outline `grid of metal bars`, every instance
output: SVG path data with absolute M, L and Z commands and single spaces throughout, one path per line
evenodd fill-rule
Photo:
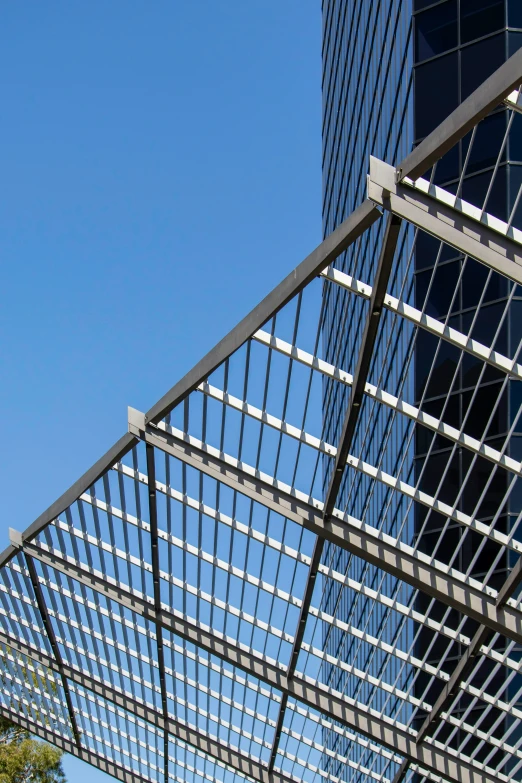
M 371 160 L 367 200 L 146 415 L 129 409 L 129 433 L 23 534 L 14 532 L 1 560 L 0 596 L 1 712 L 32 731 L 122 780 L 286 783 L 290 781 L 439 780 L 484 783 L 522 779 L 520 647 L 522 640 L 520 513 L 505 510 L 520 490 L 522 464 L 514 446 L 521 405 L 511 412 L 511 429 L 501 438 L 487 434 L 496 410 L 522 376 L 519 345 L 502 335 L 507 309 L 518 300 L 522 265 L 522 236 L 513 224 L 522 186 L 506 223 L 488 211 L 488 201 L 519 105 L 522 62 L 521 49 L 396 168 Z M 479 304 L 466 332 L 433 315 L 415 305 L 412 282 L 393 270 L 409 268 L 426 231 L 440 243 L 429 289 L 443 259 L 459 254 L 479 260 L 485 270 Z M 468 161 L 480 123 L 503 102 L 508 118 L 482 206 L 461 201 L 462 177 L 452 195 L 433 186 L 434 163 L 469 133 Z M 432 383 L 438 362 L 451 360 L 455 373 L 465 367 L 474 379 L 462 424 L 453 423 L 450 394 L 435 408 L 415 400 L 407 378 L 415 350 L 425 338 L 438 342 L 424 385 Z M 338 285 L 366 307 L 366 331 L 354 336 L 355 366 L 346 368 L 326 362 L 321 355 L 327 291 Z M 375 280 L 361 282 L 335 268 L 335 260 L 349 246 L 364 254 L 366 232 L 375 224 L 383 239 Z M 483 343 L 480 326 L 493 273 L 504 276 L 509 295 L 498 309 L 495 342 Z M 441 479 L 430 486 L 411 459 L 415 438 L 432 454 L 443 444 L 452 450 Z M 328 401 L 337 384 L 347 391 L 339 442 L 325 442 Z M 400 389 L 386 388 L 395 342 L 402 334 L 410 345 Z M 457 497 L 448 495 L 446 477 L 456 454 L 468 467 Z M 371 428 L 382 430 L 382 453 L 377 465 L 367 461 L 366 443 Z M 477 469 L 483 478 L 480 496 L 466 497 L 467 480 Z M 341 550 L 360 565 L 358 580 L 338 565 Z M 498 562 L 509 562 L 510 573 L 503 586 L 494 577 Z M 413 538 L 413 509 L 423 509 L 423 529 Z M 489 383 L 495 390 L 485 411 L 479 390 Z M 394 441 L 394 420 L 405 421 L 403 442 Z M 452 530 L 459 531 L 451 551 L 441 544 Z M 421 654 L 417 643 L 420 633 L 431 641 Z M 333 610 L 326 610 L 325 595 L 337 595 Z M 471 547 L 471 564 L 459 555 Z M 342 613 L 346 595 L 353 614 Z M 504 493 L 492 492 L 501 479 Z

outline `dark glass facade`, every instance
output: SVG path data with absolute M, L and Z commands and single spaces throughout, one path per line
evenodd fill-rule
M 522 45 L 522 32 L 508 28 L 520 23 L 520 4 L 494 0 L 446 0 L 430 6 L 417 0 L 414 16 L 415 48 L 414 81 L 414 130 L 417 143 Z M 522 338 L 520 294 L 506 279 L 426 235 L 420 235 L 415 248 L 415 306 L 512 358 Z M 425 333 L 418 336 L 415 355 L 415 402 L 422 408 L 491 446 L 508 439 L 512 456 L 520 453 L 519 425 L 511 431 L 511 400 L 518 395 L 518 384 L 470 357 L 459 361 L 461 352 L 449 346 L 442 352 L 437 341 Z M 522 116 L 515 116 L 509 126 L 507 109 L 498 108 L 458 145 L 437 164 L 432 181 L 515 226 L 522 227 L 522 210 L 514 208 L 521 181 Z M 484 460 L 420 430 L 415 445 L 415 467 L 420 489 L 439 496 L 446 503 L 506 533 L 521 510 L 519 492 L 512 492 L 503 504 L 512 476 Z M 463 528 L 444 516 L 415 507 L 415 531 L 420 549 L 455 567 L 498 590 L 507 577 L 508 563 L 492 540 L 482 544 L 478 533 L 467 536 L 462 546 Z M 466 700 L 461 698 L 456 712 L 472 725 L 479 721 L 482 732 L 494 728 L 502 735 L 508 728 L 501 712 L 493 707 L 486 715 L 482 706 L 467 712 Z M 441 650 L 435 645 L 430 649 L 432 634 L 420 628 L 415 647 L 420 658 L 429 650 L 427 661 L 435 666 L 441 664 Z M 426 691 L 428 677 L 418 676 L 415 691 L 433 705 L 444 683 L 434 679 Z M 492 661 L 483 661 L 473 678 L 474 687 L 491 686 L 495 668 Z M 461 645 L 444 643 L 444 670 L 451 672 L 465 651 Z M 491 749 L 477 738 L 468 742 L 467 751 L 483 762 Z M 472 636 L 477 624 L 452 615 L 446 618 L 468 636 Z M 430 615 L 441 620 L 446 610 L 438 604 L 430 608 Z M 508 690 L 513 698 L 521 683 L 515 681 Z M 415 723 L 419 726 L 425 716 L 420 711 Z M 448 737 L 450 743 L 458 744 L 459 736 Z M 500 504 L 503 513 L 494 518 Z
M 323 0 L 323 229 L 326 236 L 364 199 L 370 154 L 395 165 L 467 96 L 522 45 L 522 2 L 518 0 L 458 0 L 398 2 L 391 0 Z M 520 398 L 520 385 L 470 357 L 461 360 L 461 353 L 427 333 L 414 336 L 406 324 L 398 334 L 384 325 L 377 356 L 385 368 L 379 379 L 381 387 L 493 446 L 508 436 L 512 457 L 522 458 L 522 424 L 513 423 L 512 413 Z M 522 298 L 508 281 L 421 232 L 406 231 L 401 237 L 396 269 L 388 289 L 409 299 L 419 309 L 513 358 L 522 337 Z M 505 533 L 521 510 L 520 489 L 517 484 L 496 520 L 491 516 L 508 491 L 509 474 L 421 428 L 407 445 L 405 425 L 387 412 L 375 413 L 363 407 L 353 453 L 448 503 Z M 500 107 L 442 159 L 431 174 L 435 183 L 522 229 L 522 199 L 516 204 L 522 180 L 522 116 L 516 114 L 508 126 L 508 112 Z M 468 535 L 461 547 L 462 527 L 416 503 L 400 535 L 425 551 L 496 588 L 505 580 L 507 565 L 491 540 L 479 548 L 480 536 Z M 334 586 L 323 598 L 324 610 L 363 628 L 379 642 L 397 644 L 432 665 L 452 671 L 464 650 L 457 643 L 441 652 L 431 631 L 395 621 L 383 610 L 369 609 L 360 595 L 337 592 Z M 391 680 L 432 705 L 444 682 L 420 673 L 384 651 L 337 630 L 329 630 L 324 639 L 325 650 L 365 673 Z M 325 289 L 324 353 L 328 361 L 352 372 L 366 317 L 365 303 L 344 291 Z M 339 505 L 350 514 L 379 525 L 384 532 L 397 535 L 398 518 L 400 501 L 368 489 L 363 477 L 351 475 L 343 482 Z M 374 227 L 366 241 L 350 250 L 335 265 L 363 282 L 372 282 L 383 225 Z M 408 715 L 395 709 L 372 684 L 332 669 L 330 685 L 406 723 Z M 370 587 L 393 594 L 394 586 L 389 578 L 327 547 L 324 561 Z M 325 439 L 337 443 L 348 396 L 332 384 L 324 384 Z M 439 605 L 417 599 L 416 608 L 471 636 L 476 627 Z M 337 737 L 326 744 L 378 773 L 383 761 Z M 368 779 L 364 773 L 355 774 L 327 758 L 324 765 L 331 774 L 355 781 Z M 482 731 L 503 720 L 494 708 L 481 721 Z M 491 676 L 492 663 L 483 665 L 473 684 L 479 687 Z M 509 686 L 512 697 L 521 686 L 517 679 Z M 418 728 L 425 715 L 418 710 L 413 725 Z M 472 723 L 481 716 L 468 714 L 466 720 Z M 462 699 L 458 704 L 463 714 L 467 704 Z M 386 767 L 387 778 L 397 768 Z M 407 457 L 399 464 L 399 451 Z
M 413 88 L 412 6 L 403 0 L 389 0 L 380 3 L 345 0 L 323 2 L 323 217 L 326 236 L 366 198 L 366 177 L 371 153 L 390 163 L 405 156 L 413 144 L 412 92 Z M 326 360 L 353 373 L 366 318 L 367 304 L 336 285 L 325 288 L 323 349 Z M 387 645 L 393 638 L 407 646 L 412 629 L 400 624 L 360 595 L 342 589 L 332 580 L 321 600 L 324 611 L 339 618 Z M 404 686 L 410 676 L 401 661 L 357 635 L 352 635 L 330 625 L 323 641 L 327 652 L 374 678 L 385 672 L 390 680 Z M 383 410 L 378 415 L 364 407 L 360 415 L 365 424 L 358 432 L 353 452 L 392 474 L 398 471 L 399 452 L 403 451 L 405 428 L 397 418 L 392 425 Z M 339 503 L 349 514 L 373 524 L 380 518 L 385 532 L 393 534 L 397 521 L 393 506 L 386 517 L 387 492 L 361 475 L 352 473 L 342 483 Z M 338 259 L 334 266 L 364 282 L 373 280 L 383 229 L 381 222 L 366 233 L 363 239 Z M 411 338 L 406 327 L 400 335 L 388 334 L 394 345 L 391 353 L 383 338 L 376 352 L 375 367 L 382 367 L 388 390 L 397 395 L 405 384 L 412 388 L 412 375 L 402 371 Z M 323 562 L 374 590 L 393 591 L 393 580 L 327 543 Z M 335 666 L 325 676 L 326 683 L 376 710 L 393 713 L 393 706 L 381 690 Z M 324 435 L 326 442 L 337 443 L 348 400 L 347 388 L 327 381 L 324 386 Z M 352 780 L 366 780 L 365 768 L 379 774 L 385 770 L 383 760 L 356 743 L 349 743 L 337 734 L 324 736 L 326 746 L 362 768 Z M 345 779 L 355 771 L 327 757 L 323 766 L 331 775 Z M 405 274 L 404 264 L 399 264 L 394 284 L 396 290 Z M 411 238 L 407 235 L 400 239 L 406 251 Z M 413 448 L 409 448 L 409 464 L 413 471 Z M 325 489 L 330 477 L 326 470 L 324 477 Z M 401 358 L 396 362 L 387 361 L 393 355 Z

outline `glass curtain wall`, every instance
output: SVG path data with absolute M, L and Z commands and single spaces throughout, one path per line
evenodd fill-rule
M 326 237 L 366 198 L 366 177 L 371 153 L 389 162 L 402 158 L 411 149 L 413 138 L 412 87 L 412 10 L 410 0 L 387 0 L 383 3 L 365 0 L 323 0 L 323 224 Z M 325 287 L 323 306 L 323 348 L 326 361 L 353 373 L 366 318 L 365 303 L 337 286 Z M 410 628 L 400 625 L 376 604 L 371 607 L 360 595 L 342 590 L 331 579 L 322 599 L 323 610 L 387 642 L 412 633 Z M 373 419 L 368 410 L 362 409 L 354 443 L 355 453 L 362 453 L 365 460 L 391 473 L 396 472 L 404 437 L 404 425 L 383 408 Z M 331 626 L 324 633 L 325 651 L 378 678 L 385 666 L 389 676 L 401 688 L 409 674 L 404 667 L 362 640 Z M 393 533 L 397 512 L 383 513 L 388 497 L 379 487 L 372 487 L 365 477 L 350 471 L 343 481 L 337 506 L 372 524 L 386 517 L 383 530 Z M 411 338 L 406 325 L 400 334 L 383 331 L 374 366 L 383 367 L 383 383 L 390 392 L 413 400 L 412 372 L 402 373 Z M 349 250 L 334 263 L 338 269 L 371 284 L 376 269 L 384 221 L 367 232 L 362 243 Z M 385 701 L 383 692 L 365 682 L 326 665 L 322 671 L 323 681 L 343 693 L 393 715 L 393 704 Z M 324 437 L 329 444 L 338 442 L 349 397 L 344 386 L 326 381 L 323 388 L 324 410 Z M 373 589 L 379 589 L 383 574 L 327 543 L 322 561 Z M 382 771 L 382 759 L 334 733 L 324 732 L 324 745 L 378 774 Z M 411 238 L 408 231 L 400 237 L 401 259 L 390 287 L 397 293 L 406 280 L 413 284 L 413 270 L 407 259 Z M 330 774 L 355 781 L 366 779 L 365 773 L 357 772 L 325 755 L 324 766 Z M 325 493 L 331 476 L 325 467 L 324 486 Z M 391 577 L 385 576 L 387 590 L 393 590 Z M 385 448 L 385 444 L 394 441 L 396 449 Z M 409 460 L 413 471 L 413 451 Z
M 326 237 L 365 197 L 370 154 L 395 165 L 467 96 L 522 45 L 522 2 L 518 0 L 380 0 L 323 0 L 323 228 Z M 397 253 L 396 270 L 387 290 L 413 297 L 418 308 L 506 354 L 514 355 L 522 337 L 522 293 L 505 279 L 420 232 L 402 232 Z M 406 324 L 401 332 L 382 336 L 376 355 L 385 368 L 380 379 L 383 388 L 476 437 L 486 436 L 492 446 L 512 428 L 511 409 L 519 405 L 521 385 L 511 380 L 492 413 L 503 378 L 492 367 L 481 375 L 471 357 L 460 364 L 451 346 L 440 350 L 438 340 L 424 332 L 414 346 Z M 440 482 L 444 481 L 444 501 L 487 521 L 507 490 L 507 478 L 499 471 L 491 478 L 491 466 L 425 432 L 405 448 L 404 424 L 385 411 L 370 419 L 363 408 L 354 439 L 365 460 L 394 475 L 420 482 L 420 489 L 434 495 Z M 431 171 L 432 181 L 522 229 L 522 116 L 516 115 L 509 126 L 506 111 L 500 107 Z M 414 623 L 395 624 L 383 608 L 370 610 L 360 594 L 340 593 L 333 584 L 322 597 L 324 609 L 385 642 L 413 644 L 416 657 L 439 664 L 440 652 Z M 326 361 L 353 373 L 366 317 L 361 300 L 335 287 L 327 287 L 324 296 L 323 342 Z M 335 628 L 324 632 L 325 650 L 375 677 L 392 675 L 398 688 L 413 687 L 415 695 L 432 704 L 439 693 L 427 692 L 423 677 L 374 647 Z M 393 534 L 400 509 L 388 509 L 386 491 L 370 490 L 363 477 L 350 470 L 342 485 L 338 507 Z M 412 539 L 426 552 L 433 551 L 434 541 L 445 531 L 436 557 L 448 563 L 462 534 L 460 528 L 417 504 L 409 518 Z M 369 233 L 365 243 L 349 251 L 335 263 L 338 268 L 364 282 L 372 284 L 383 234 L 382 222 Z M 474 538 L 469 535 L 454 566 L 484 579 L 496 588 L 505 580 L 507 563 L 499 560 L 491 570 L 496 553 L 490 545 L 477 558 Z M 327 667 L 323 671 L 324 682 L 393 716 L 393 707 L 371 683 L 335 672 Z M 348 399 L 346 390 L 327 382 L 323 390 L 324 431 L 327 442 L 338 442 Z M 327 545 L 323 561 L 376 590 L 381 578 L 371 567 Z M 325 745 L 379 773 L 381 761 L 336 735 L 325 736 Z M 521 510 L 520 498 L 512 494 L 496 527 L 505 532 Z M 367 779 L 326 757 L 323 764 L 330 773 L 351 781 Z M 515 436 L 522 427 L 515 424 L 511 445 L 513 458 L 522 459 L 522 439 Z M 456 642 L 444 664 L 451 672 L 463 652 Z M 429 609 L 436 620 L 446 611 L 436 604 Z M 500 159 L 489 159 L 487 149 L 501 149 Z M 446 622 L 458 628 L 462 617 L 446 617 Z M 461 630 L 472 636 L 474 628 L 469 621 Z M 499 717 L 492 709 L 487 719 L 493 724 Z M 425 716 L 418 710 L 415 722 L 418 728 Z M 480 677 L 487 678 L 491 672 L 482 665 Z M 520 682 L 512 681 L 512 694 L 519 690 Z M 400 451 L 408 464 L 398 464 Z M 330 477 L 325 469 L 325 492 Z
M 414 12 L 415 53 L 414 78 L 414 128 L 417 143 L 522 45 L 522 2 L 501 0 L 445 0 L 436 4 L 416 0 Z M 418 308 L 508 355 L 516 355 L 522 335 L 521 291 L 506 279 L 424 234 L 418 237 L 415 255 L 415 300 Z M 493 445 L 506 438 L 514 422 L 510 410 L 520 394 L 520 384 L 513 380 L 503 385 L 504 375 L 491 368 L 482 373 L 471 357 L 460 364 L 452 348 L 440 351 L 436 342 L 424 333 L 417 342 L 415 369 L 415 398 L 424 410 Z M 509 125 L 506 108 L 499 107 L 435 166 L 431 173 L 432 181 L 518 228 L 522 228 L 522 208 L 516 204 L 522 180 L 522 116 L 516 115 Z M 465 450 L 449 447 L 448 442 L 422 434 L 415 444 L 416 473 L 422 490 L 433 493 L 443 481 L 445 502 L 489 524 L 508 490 L 509 475 L 503 471 L 495 471 L 482 459 L 474 459 Z M 461 548 L 462 527 L 418 506 L 415 510 L 416 536 L 422 551 L 433 552 L 436 540 L 441 537 L 437 557 L 448 564 L 457 549 L 456 567 L 499 589 L 507 577 L 507 559 L 497 557 L 497 547 L 490 541 L 478 554 L 478 541 L 471 535 Z M 521 498 L 512 492 L 494 526 L 504 534 L 521 511 Z M 480 716 L 482 731 L 497 725 L 501 735 L 508 727 L 495 708 L 484 715 L 468 714 L 467 723 L 475 723 Z M 422 674 L 416 681 L 416 691 L 432 705 L 444 683 L 436 681 L 427 694 Z M 516 423 L 510 441 L 511 456 L 522 457 L 521 425 Z M 472 683 L 478 688 L 493 675 L 493 663 L 484 661 Z M 445 660 L 445 670 L 452 671 L 465 650 L 455 642 Z M 426 655 L 429 643 L 425 631 L 419 629 L 415 650 L 420 658 Z M 426 659 L 431 663 L 440 663 L 440 652 L 435 644 Z M 461 629 L 472 637 L 477 625 L 468 620 Z M 507 690 L 513 696 L 520 689 L 520 683 L 516 677 Z M 502 150 L 500 158 L 488 156 L 487 149 Z M 434 615 L 442 617 L 444 611 L 440 605 L 431 608 Z M 455 616 L 448 618 L 453 627 L 459 626 L 462 618 Z M 461 713 L 467 708 L 463 698 L 458 702 Z M 416 721 L 420 724 L 424 717 L 420 712 Z M 457 735 L 450 742 L 462 741 Z

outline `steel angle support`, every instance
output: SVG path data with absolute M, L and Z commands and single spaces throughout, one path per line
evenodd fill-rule
M 22 713 L 11 711 L 0 705 L 0 714 L 17 725 L 66 752 L 95 767 L 123 783 L 150 783 L 150 778 L 145 778 L 134 771 L 116 763 L 102 755 L 85 748 L 81 748 L 62 735 L 56 733 L 47 728 L 25 718 Z
M 152 569 L 154 597 L 154 606 L 157 618 L 161 610 L 161 599 L 158 532 L 155 461 L 154 448 L 146 444 L 146 457 L 148 481 L 148 495 Z M 158 659 L 158 664 L 164 725 L 166 727 L 168 719 L 168 706 L 165 673 L 163 638 L 161 624 L 156 622 L 156 640 Z M 169 740 L 168 731 L 164 727 L 164 782 L 168 783 L 169 774 L 168 744 Z
M 504 104 L 509 108 L 517 112 L 522 114 L 522 90 L 515 90 L 507 96 L 504 100 Z
M 169 433 L 166 429 L 145 424 L 144 415 L 132 409 L 129 413 L 129 429 L 145 441 L 196 469 L 335 544 L 447 605 L 515 641 L 522 644 L 522 612 L 510 605 L 497 607 L 494 590 L 483 588 L 471 579 L 458 578 L 458 573 L 382 533 L 375 529 L 337 511 L 329 519 L 324 519 L 322 502 L 313 501 L 283 484 L 248 467 L 225 455 L 216 456 L 213 449 L 201 447 Z
M 368 197 L 397 215 L 460 251 L 480 261 L 487 267 L 522 285 L 522 245 L 500 232 L 442 200 L 425 193 L 423 189 L 395 182 L 395 171 L 394 167 L 372 156 L 370 160 L 370 172 L 368 178 Z
M 81 737 L 72 701 L 67 679 L 64 672 L 62 657 L 56 639 L 51 619 L 47 610 L 46 604 L 33 560 L 27 552 L 24 552 L 25 559 L 39 612 L 42 620 L 47 637 L 53 653 L 56 665 L 55 669 L 59 672 L 72 731 L 77 746 L 81 748 Z M 17 531 L 9 529 L 10 537 L 13 546 L 19 549 L 22 544 L 22 537 Z
M 168 392 L 146 413 L 147 422 L 156 423 L 160 420 L 190 393 L 287 303 L 302 290 L 327 266 L 331 263 L 366 231 L 383 214 L 371 201 L 365 201 L 274 289 L 201 360 Z
M 522 83 L 522 50 L 521 48 L 504 63 L 465 100 L 401 162 L 398 168 L 398 176 L 401 180 L 408 177 L 415 180 L 422 175 L 477 124 Z

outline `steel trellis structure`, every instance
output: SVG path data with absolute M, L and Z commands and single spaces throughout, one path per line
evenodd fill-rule
M 425 333 L 458 358 L 502 378 L 499 399 L 509 384 L 521 382 L 520 346 L 485 345 L 471 327 L 467 334 L 413 306 L 410 289 L 397 273 L 399 259 L 421 251 L 416 243 L 424 231 L 461 256 L 473 258 L 509 281 L 512 302 L 522 281 L 522 233 L 493 214 L 433 185 L 433 165 L 471 132 L 468 157 L 478 124 L 500 107 L 511 116 L 519 112 L 522 56 L 519 50 L 396 168 L 372 158 L 369 162 L 368 199 L 146 414 L 129 408 L 129 432 L 23 534 L 11 530 L 11 543 L 1 556 L 0 594 L 3 715 L 123 781 L 245 780 L 266 783 L 341 779 L 327 765 L 332 759 L 346 771 L 343 780 L 357 774 L 383 783 L 411 778 L 484 783 L 522 778 L 520 649 L 522 642 L 522 612 L 517 592 L 522 581 L 520 515 L 509 529 L 501 522 L 506 498 L 520 490 L 522 465 L 511 447 L 520 409 L 512 414 L 513 428 L 501 442 L 467 416 L 458 428 L 445 413 L 414 405 L 405 386 L 401 395 L 386 389 L 386 373 L 376 363 L 376 348 L 406 328 L 412 343 Z M 486 471 L 485 489 L 472 514 L 444 493 L 444 481 L 427 493 L 407 462 L 408 445 L 394 475 L 366 461 L 360 437 L 363 411 L 388 422 L 403 416 L 409 437 L 440 439 Z M 331 287 L 339 287 L 366 307 L 365 333 L 353 337 L 358 359 L 353 368 L 337 367 L 321 358 L 324 300 Z M 334 584 L 396 619 L 400 630 L 391 641 L 325 609 L 320 594 Z M 336 261 L 349 246 L 364 254 L 370 232 L 380 237 L 381 251 L 374 280 L 362 282 L 335 268 Z M 325 542 L 394 580 L 392 590 L 350 578 L 325 557 Z M 369 648 L 382 664 L 379 678 L 367 671 L 356 655 L 351 660 L 324 651 L 323 636 L 332 630 Z M 486 544 L 493 555 L 478 574 L 439 546 L 448 525 L 457 526 L 478 562 Z M 378 517 L 363 509 L 360 519 L 339 506 L 340 489 L 353 481 L 383 499 Z M 327 443 L 324 437 L 325 402 L 337 383 L 349 391 L 339 443 Z M 438 538 L 429 552 L 411 537 L 411 515 L 420 506 Z M 508 490 L 495 509 L 484 509 L 483 497 L 497 475 L 506 476 Z M 339 684 L 345 674 L 367 684 L 372 695 L 368 703 L 347 695 Z M 414 644 L 420 628 L 440 650 L 439 666 Z M 494 564 L 505 558 L 511 571 L 503 587 L 492 583 Z M 388 664 L 392 659 L 411 674 L 409 686 L 399 682 Z M 380 760 L 377 768 L 349 748 L 364 749 Z M 383 532 L 383 518 L 393 516 L 395 536 Z M 449 652 L 456 643 L 465 651 L 456 663 Z M 348 740 L 348 751 L 339 752 L 336 737 Z

